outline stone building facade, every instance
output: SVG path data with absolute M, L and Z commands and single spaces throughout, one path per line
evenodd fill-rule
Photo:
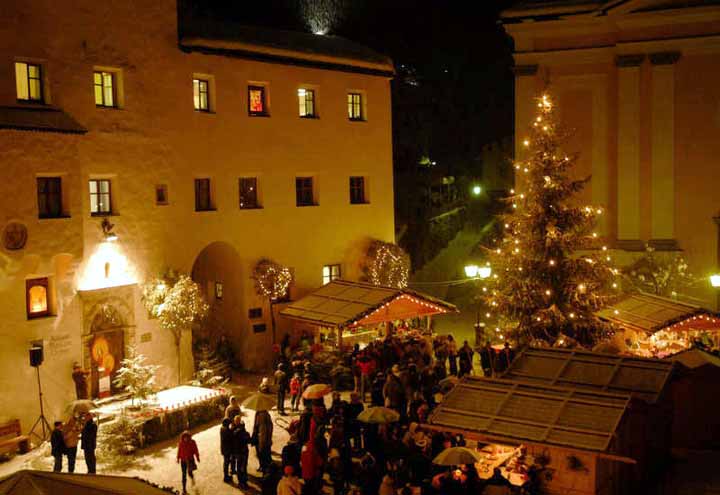
M 646 0 L 561 2 L 560 1 L 521 1 L 502 13 L 505 30 L 514 38 L 515 78 L 515 156 L 523 158 L 523 141 L 532 120 L 538 94 L 547 88 L 559 102 L 562 122 L 575 132 L 567 150 L 580 152 L 577 176 L 593 176 L 581 200 L 606 208 L 599 228 L 616 249 L 616 259 L 627 264 L 649 245 L 660 251 L 682 250 L 692 272 L 702 278 L 697 287 L 685 294 L 704 306 L 715 307 L 716 295 L 706 278 L 718 268 L 718 218 L 720 211 L 718 168 L 720 160 L 720 2 Z
M 170 268 L 193 275 L 208 299 L 214 331 L 227 335 L 243 367 L 260 370 L 269 364 L 272 339 L 267 302 L 256 295 L 250 271 L 265 256 L 293 269 L 292 298 L 321 285 L 324 271 L 354 279 L 359 276 L 358 258 L 368 238 L 394 240 L 390 90 L 392 61 L 344 39 L 238 28 L 231 37 L 180 30 L 176 0 L 109 2 L 32 0 L 4 5 L 0 39 L 0 301 L 0 387 L 4 393 L 0 417 L 19 417 L 26 431 L 39 411 L 35 373 L 28 361 L 28 348 L 34 343 L 43 346 L 45 359 L 40 369 L 48 418 L 52 421 L 75 394 L 71 374 L 74 361 L 89 369 L 92 394 L 99 393 L 103 365 L 116 369 L 128 345 L 133 344 L 154 363 L 161 364 L 160 384 L 177 384 L 178 358 L 182 364 L 181 379 L 192 374 L 191 339 L 185 337 L 178 357 L 172 336 L 148 317 L 140 298 L 141 284 Z M 109 235 L 100 228 L 105 219 L 113 225 Z

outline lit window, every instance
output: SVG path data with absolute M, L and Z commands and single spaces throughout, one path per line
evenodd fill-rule
M 89 181 L 90 201 L 90 209 L 91 215 L 101 216 L 102 215 L 108 215 L 112 213 L 111 192 L 111 187 L 110 180 L 106 179 L 93 179 Z
M 348 93 L 348 116 L 350 120 L 363 120 L 364 116 L 363 117 L 362 105 L 363 105 L 361 93 Z
M 254 116 L 262 116 L 267 115 L 266 100 L 265 88 L 261 86 L 248 86 L 248 95 L 249 115 Z
M 38 218 L 59 218 L 63 216 L 62 205 L 62 186 L 60 177 L 38 177 L 37 182 L 38 210 Z
M 209 83 L 207 80 L 199 79 L 193 79 L 193 87 L 194 109 L 198 111 L 208 112 L 210 111 L 209 100 Z
M 22 101 L 43 102 L 42 71 L 40 64 L 35 64 L 20 62 L 15 62 L 17 99 Z
M 323 266 L 322 276 L 323 278 L 323 285 L 327 284 L 330 282 L 341 278 L 341 264 L 334 264 L 332 265 L 327 265 Z
M 313 179 L 312 177 L 296 177 L 296 206 L 313 206 L 316 204 L 314 200 Z
M 223 299 L 223 283 L 221 282 L 215 282 L 215 298 L 221 300 Z
M 195 179 L 195 211 L 210 211 L 214 210 L 211 199 L 210 178 L 202 178 L 200 179 Z
M 350 177 L 350 204 L 363 204 L 367 203 L 365 192 L 365 182 L 364 177 Z
M 315 110 L 315 91 L 310 89 L 300 88 L 298 91 L 299 113 L 299 117 L 310 118 L 316 117 Z
M 29 319 L 46 316 L 50 315 L 48 300 L 48 278 L 30 279 L 26 281 L 26 302 L 27 318 Z
M 239 179 L 239 207 L 242 209 L 253 209 L 259 207 L 258 201 L 257 182 L 257 178 L 253 177 L 244 177 Z
M 115 88 L 115 76 L 112 72 L 98 71 L 94 71 L 94 90 L 96 106 L 107 107 L 116 107 Z

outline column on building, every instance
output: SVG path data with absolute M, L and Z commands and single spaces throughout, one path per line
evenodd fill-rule
M 651 235 L 650 244 L 659 249 L 677 249 L 677 243 L 675 239 L 675 181 L 674 158 L 674 92 L 675 64 L 681 55 L 677 52 L 652 53 L 649 57 L 652 65 L 651 129 Z
M 618 168 L 617 179 L 618 183 L 617 200 L 617 245 L 619 249 L 640 250 L 644 247 L 641 239 L 640 190 L 640 66 L 646 56 L 641 55 L 621 55 L 616 58 L 618 77 L 618 126 L 617 130 L 618 138 Z

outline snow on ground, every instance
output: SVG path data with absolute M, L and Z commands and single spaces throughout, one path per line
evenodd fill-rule
M 251 448 L 248 466 L 251 489 L 242 491 L 235 485 L 230 485 L 223 482 L 222 467 L 222 459 L 219 446 L 219 431 L 220 427 L 219 422 L 196 429 L 192 432 L 199 449 L 201 462 L 195 475 L 196 481 L 194 485 L 188 480 L 188 493 L 194 495 L 259 494 L 259 482 L 258 464 L 254 448 Z M 98 473 L 139 477 L 161 486 L 169 486 L 181 491 L 181 477 L 180 468 L 176 461 L 176 448 L 179 438 L 155 444 L 128 458 L 128 462 L 121 467 L 109 467 L 98 458 Z M 0 464 L 0 478 L 22 469 L 52 470 L 53 459 L 49 454 L 49 448 L 45 446 L 34 450 L 28 454 L 16 456 L 7 462 Z M 237 378 L 232 391 L 240 400 L 256 390 L 261 378 L 257 375 L 243 375 Z M 273 432 L 273 457 L 279 461 L 279 453 L 289 438 L 287 432 L 276 425 Z M 82 451 L 79 449 L 75 473 L 86 473 Z M 248 410 L 243 416 L 247 429 L 252 430 L 254 412 Z M 277 415 L 274 411 L 270 413 L 275 421 Z

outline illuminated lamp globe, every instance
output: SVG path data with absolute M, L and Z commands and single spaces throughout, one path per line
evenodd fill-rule
M 477 274 L 481 279 L 485 279 L 490 277 L 492 273 L 492 271 L 491 267 L 486 265 L 486 266 L 479 267 Z
M 476 265 L 472 264 L 471 265 L 467 265 L 464 267 L 465 275 L 469 278 L 474 278 L 478 276 L 478 273 L 480 269 L 481 268 Z
M 475 196 L 479 196 L 482 192 L 482 187 L 479 185 L 474 185 L 472 188 L 472 194 Z
M 715 288 L 720 288 L 720 274 L 714 274 L 709 277 L 709 278 L 711 286 Z

